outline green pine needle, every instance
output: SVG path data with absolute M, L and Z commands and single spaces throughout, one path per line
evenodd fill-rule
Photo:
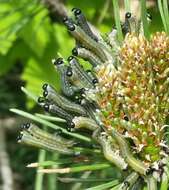
M 119 5 L 117 0 L 112 0 L 114 10 L 114 14 L 115 22 L 117 30 L 118 36 L 119 41 L 122 42 L 123 40 L 123 35 L 121 25 L 120 18 L 120 14 Z

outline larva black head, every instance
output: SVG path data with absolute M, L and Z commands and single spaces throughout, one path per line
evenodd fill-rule
M 78 56 L 78 53 L 77 48 L 73 48 L 72 53 L 74 56 Z
M 30 123 L 25 123 L 27 124 L 22 124 L 21 126 L 21 130 L 29 129 L 30 127 Z
M 42 89 L 45 90 L 47 89 L 48 84 L 46 82 L 44 85 L 43 83 Z
M 70 67 L 68 67 L 66 73 L 67 76 L 70 77 L 72 76 L 73 72 L 72 73 L 72 68 Z
M 98 83 L 98 79 L 96 78 L 92 80 L 93 85 L 94 84 L 97 84 Z
M 59 59 L 55 59 L 53 62 L 53 64 L 57 66 L 58 65 L 60 65 L 64 63 L 63 60 L 63 58 L 57 58 Z
M 74 58 L 74 56 L 69 56 L 67 60 L 68 60 L 68 62 L 72 61 Z
M 26 129 L 29 129 L 31 125 L 30 123 L 26 123 Z
M 131 18 L 131 16 L 132 16 L 130 12 L 127 12 L 125 15 L 126 20 L 127 19 Z
M 45 90 L 43 93 L 43 96 L 46 97 L 48 96 L 48 91 Z
M 123 118 L 125 121 L 129 121 L 129 118 L 125 115 Z
M 68 21 L 68 17 L 66 16 L 64 16 L 62 20 L 63 22 L 64 23 Z
M 76 125 L 72 122 L 70 122 L 68 126 L 70 128 L 74 128 L 75 126 Z
M 44 101 L 44 97 L 38 97 L 38 101 L 37 99 L 38 103 L 44 103 L 45 99 Z
M 74 31 L 75 29 L 75 24 L 74 24 L 72 19 L 66 18 L 65 17 L 63 21 L 69 31 Z
M 49 104 L 44 104 L 44 106 L 43 107 L 46 112 L 50 111 L 49 110 Z
M 19 134 L 17 137 L 16 141 L 17 140 L 18 143 L 22 138 L 23 134 Z
M 77 16 L 81 14 L 82 13 L 80 9 L 76 8 L 73 8 L 72 10 L 75 16 Z

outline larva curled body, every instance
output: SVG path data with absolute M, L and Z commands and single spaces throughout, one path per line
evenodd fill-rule
M 122 135 L 118 133 L 118 132 L 114 130 L 116 129 L 111 129 L 112 133 L 112 135 L 115 139 L 119 145 L 121 152 L 121 153 L 123 156 L 125 160 L 129 165 L 131 168 L 137 172 L 142 175 L 147 175 L 148 170 L 149 172 L 149 167 L 148 167 L 143 163 L 139 160 L 135 158 L 134 157 L 130 151 L 129 147 L 126 141 L 122 136 Z
M 112 141 L 104 134 L 102 133 L 96 137 L 98 142 L 100 143 L 98 144 L 101 144 L 103 152 L 104 155 L 107 160 L 108 160 L 120 169 L 122 170 L 126 170 L 126 169 L 128 165 L 125 161 L 119 154 L 117 149 L 113 149 L 113 146 Z

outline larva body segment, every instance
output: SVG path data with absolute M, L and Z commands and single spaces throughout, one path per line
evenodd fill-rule
M 77 48 L 76 47 L 76 52 L 75 54 L 75 49 L 73 50 L 74 54 L 75 55 L 79 57 L 85 59 L 83 60 L 88 60 L 90 64 L 92 64 L 93 67 L 97 67 L 97 66 L 102 64 L 102 62 L 98 56 L 93 53 L 89 50 L 84 48 L 79 48 L 81 47 Z
M 42 107 L 44 107 L 45 111 L 47 111 L 58 116 L 59 117 L 64 119 L 68 121 L 69 122 L 71 122 L 73 118 L 73 116 L 62 109 L 61 108 L 54 104 L 46 104 Z
M 146 166 L 139 160 L 135 158 L 134 157 L 130 151 L 130 150 L 126 141 L 118 132 L 113 129 L 110 131 L 112 131 L 112 135 L 116 140 L 119 145 L 121 152 L 125 160 L 133 170 L 134 170 L 142 175 L 146 175 L 148 170 L 150 169 Z
M 63 63 L 63 61 L 61 64 L 53 63 L 57 66 L 57 70 L 58 70 L 60 75 L 61 83 L 62 92 L 63 92 L 65 96 L 70 97 L 72 97 L 75 93 L 75 92 L 79 90 L 77 87 L 72 86 L 69 80 L 68 81 L 68 77 L 66 73 L 67 73 L 67 68 Z M 57 63 L 57 60 L 56 61 Z
M 70 155 L 74 154 L 74 151 L 73 151 L 62 145 L 58 144 L 57 145 L 49 143 L 46 141 L 39 139 L 36 138 L 29 134 L 28 132 L 24 131 L 23 130 L 22 135 L 21 139 L 17 142 L 21 142 L 20 143 L 32 146 L 41 148 L 45 149 L 49 151 L 55 152 L 56 151 L 62 154 L 65 154 Z
M 87 35 L 79 26 L 75 26 L 75 30 L 69 32 L 75 37 L 75 39 L 78 41 L 82 44 L 88 49 L 92 50 L 103 62 L 106 60 L 107 60 L 106 54 L 105 53 L 100 46 L 99 43 L 96 42 Z
M 44 130 L 40 129 L 40 128 L 33 124 L 30 124 L 29 128 L 26 129 L 30 134 L 36 138 L 47 141 L 48 142 L 52 144 L 61 144 L 67 147 L 70 147 L 74 145 L 74 141 L 70 140 L 66 140 L 66 139 L 58 135 L 54 135 L 49 133 Z
M 50 85 L 48 85 L 46 91 L 47 91 L 46 96 L 46 98 L 50 101 L 54 103 L 58 106 L 64 110 L 68 112 L 70 112 L 76 115 L 84 115 L 84 116 L 86 115 L 86 111 L 83 108 L 83 107 L 78 104 L 76 104 L 72 102 L 66 98 L 57 93 Z
M 89 118 L 85 117 L 74 117 L 72 121 L 75 125 L 75 128 L 79 129 L 80 128 L 84 128 L 88 129 L 92 131 L 96 130 L 99 126 L 97 125 L 95 121 Z
M 91 38 L 97 42 L 98 40 L 97 38 L 92 31 L 89 26 L 85 17 L 80 9 L 74 8 L 71 10 L 73 11 L 78 25 L 84 30 L 87 35 L 91 37 Z
M 72 69 L 72 76 L 70 76 L 70 78 L 71 82 L 77 86 L 81 86 L 83 88 L 93 88 L 94 86 L 91 80 L 90 81 L 90 77 L 87 74 L 82 68 L 75 57 L 71 56 L 68 59 L 69 62 Z
M 135 184 L 139 177 L 138 173 L 134 172 L 132 172 L 124 181 L 121 187 L 120 187 L 122 190 L 126 190 L 130 188 Z
M 102 134 L 98 135 L 97 139 L 99 143 L 100 143 L 102 147 L 103 153 L 106 159 L 108 160 L 116 166 L 122 170 L 125 170 L 127 168 L 127 164 L 124 159 L 120 156 L 118 151 L 117 149 L 113 149 L 113 147 L 110 140 L 109 139 L 105 134 L 101 133 Z

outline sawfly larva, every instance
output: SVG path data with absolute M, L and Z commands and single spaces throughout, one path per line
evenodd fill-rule
M 87 74 L 85 70 L 84 69 L 83 70 L 81 66 L 75 57 L 71 56 L 69 56 L 68 61 L 72 70 L 72 74 L 73 73 L 71 77 L 70 78 L 70 79 L 73 84 L 75 83 L 75 85 L 80 86 L 81 83 L 82 85 L 82 87 L 85 88 L 93 88 L 94 86 L 90 78 Z
M 74 13 L 75 17 L 77 21 L 77 24 L 84 30 L 86 34 L 92 38 L 93 40 L 98 41 L 98 39 L 94 34 L 90 28 L 85 17 L 80 9 L 76 8 L 73 8 L 72 10 Z
M 60 144 L 55 145 L 47 142 L 48 141 L 46 141 L 36 138 L 30 134 L 26 131 L 22 131 L 20 136 L 18 138 L 18 142 L 24 144 L 32 146 L 37 147 L 50 151 L 54 152 L 56 151 L 62 154 L 64 154 L 71 155 L 76 153 L 72 150 L 67 148 L 67 147 Z
M 79 115 L 86 115 L 86 111 L 83 108 L 83 107 L 78 104 L 76 104 L 70 101 L 66 98 L 62 96 L 58 93 L 57 92 L 56 90 L 49 85 L 46 88 L 46 90 L 43 94 L 45 98 L 46 98 L 50 101 L 54 103 L 58 106 L 64 110 L 72 113 L 76 115 L 78 114 Z
M 47 103 L 43 105 L 44 110 L 53 114 L 55 114 L 59 117 L 64 119 L 68 121 L 66 122 L 71 122 L 73 118 L 73 116 L 68 113 L 56 105 L 52 104 L 49 104 Z
M 108 160 L 116 166 L 122 170 L 126 170 L 127 166 L 127 164 L 124 159 L 120 156 L 118 151 L 117 149 L 113 149 L 113 145 L 111 144 L 112 142 L 105 133 L 102 133 L 96 137 L 98 141 L 101 145 L 102 147 L 103 153 L 106 159 Z
M 132 169 L 141 174 L 142 175 L 147 175 L 147 174 L 149 171 L 149 167 L 148 167 L 143 163 L 139 160 L 135 158 L 134 157 L 130 151 L 129 147 L 126 141 L 122 136 L 121 134 L 116 131 L 114 130 L 116 129 L 111 129 L 112 133 L 112 135 L 116 140 L 119 145 L 121 152 L 126 161 Z
M 97 129 L 99 127 L 94 120 L 86 117 L 80 117 L 82 116 L 78 117 L 74 117 L 72 121 L 74 123 L 75 127 L 75 128 L 79 129 L 80 128 L 85 128 L 93 131 Z
M 22 129 L 24 129 L 28 131 L 31 135 L 35 137 L 46 141 L 52 144 L 56 144 L 57 145 L 58 143 L 66 146 L 69 147 L 73 146 L 75 144 L 74 141 L 70 140 L 68 140 L 58 135 L 53 135 L 41 129 L 35 125 L 31 123 L 32 124 L 28 123 L 24 125 L 22 125 Z
M 93 53 L 91 53 L 93 52 L 87 49 L 83 48 L 78 47 L 80 48 L 74 48 L 72 51 L 73 55 L 77 56 L 84 59 L 85 60 L 89 61 L 90 65 L 91 63 L 93 67 L 97 67 L 97 66 L 102 64 L 102 62 L 98 56 Z
M 75 88 L 77 87 L 72 86 L 68 79 L 68 77 L 66 73 L 67 71 L 67 67 L 65 66 L 62 58 L 58 58 L 58 59 L 53 61 L 54 64 L 57 68 L 60 74 L 61 82 L 61 87 L 63 92 L 65 96 L 72 97 L 75 93 L 75 92 L 79 90 L 80 89 Z

